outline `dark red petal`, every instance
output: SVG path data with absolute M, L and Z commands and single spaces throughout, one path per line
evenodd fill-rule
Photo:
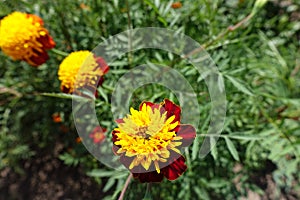
M 118 137 L 117 137 L 116 133 L 120 133 L 117 131 L 113 130 L 112 133 L 112 139 L 113 143 L 117 141 L 118 141 Z
M 169 180 L 174 180 L 178 178 L 180 176 L 186 171 L 187 167 L 185 164 L 185 158 L 182 156 L 173 159 L 177 159 L 169 165 L 161 169 L 161 173 Z
M 163 179 L 164 175 L 162 173 L 158 173 L 155 171 L 151 171 L 153 172 L 139 173 L 133 173 L 133 177 L 137 179 L 142 183 L 149 182 L 161 182 Z
M 151 102 L 144 101 L 140 104 L 139 109 L 139 110 L 143 110 L 142 109 L 143 104 L 147 104 L 146 105 L 151 107 L 154 106 L 155 106 L 155 104 Z
M 164 108 L 167 112 L 167 118 L 171 117 L 171 116 L 175 115 L 175 120 L 174 118 L 173 122 L 179 121 L 180 123 L 180 119 L 181 109 L 178 105 L 175 104 L 171 101 L 167 99 L 165 99 L 164 102 L 163 106 Z
M 38 50 L 33 49 L 33 51 L 38 55 L 36 56 L 32 56 L 27 60 L 26 58 L 25 61 L 27 62 L 31 65 L 33 66 L 37 66 L 36 67 L 46 62 L 49 58 L 49 57 L 46 51 L 43 50 L 42 52 L 36 51 Z
M 42 36 L 37 39 L 37 41 L 38 41 L 42 44 L 44 49 L 51 49 L 55 47 L 56 45 L 56 44 L 51 36 L 47 33 L 45 36 Z
M 61 89 L 61 91 L 64 93 L 68 93 L 66 94 L 70 93 L 70 89 L 65 87 L 66 86 L 62 86 Z
M 184 125 L 180 125 L 176 135 L 182 137 L 183 139 L 181 140 L 182 144 L 181 147 L 185 147 L 191 145 L 196 136 L 196 132 L 195 128 L 191 125 L 182 124 Z
M 102 75 L 100 78 L 99 77 L 97 83 L 98 81 L 97 86 L 98 87 L 102 85 L 104 81 L 104 77 Z

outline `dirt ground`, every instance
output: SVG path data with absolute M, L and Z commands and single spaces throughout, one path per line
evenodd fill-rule
M 23 162 L 24 175 L 21 175 L 12 171 L 12 169 L 7 168 L 1 171 L 0 172 L 0 200 L 66 200 L 79 200 L 83 199 L 87 200 L 102 199 L 103 196 L 102 189 L 93 179 L 85 175 L 85 173 L 78 167 L 71 167 L 67 166 L 57 158 L 58 151 L 54 151 L 52 154 L 39 152 L 42 155 L 37 155 Z
M 55 151 L 49 154 L 49 151 L 44 153 L 40 152 L 38 153 L 42 155 L 37 155 L 23 162 L 24 175 L 23 176 L 14 172 L 8 168 L 0 171 L 0 200 L 80 200 L 100 200 L 106 195 L 103 194 L 101 186 L 100 186 L 84 173 L 80 167 L 69 167 L 64 164 L 57 157 L 59 152 Z M 271 174 L 275 166 L 266 166 L 266 170 L 261 171 L 254 174 L 251 177 L 252 182 L 259 186 L 265 193 L 264 195 L 260 195 L 248 189 L 248 195 L 241 200 L 277 200 L 276 193 L 278 194 L 277 188 Z M 297 200 L 300 194 L 292 190 L 288 195 L 279 190 L 280 195 L 279 200 Z M 233 182 L 239 190 L 238 180 L 233 180 Z M 237 166 L 237 170 L 241 166 Z

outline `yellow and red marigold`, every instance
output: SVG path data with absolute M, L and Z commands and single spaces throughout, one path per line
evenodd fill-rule
M 13 12 L 13 13 L 3 18 L 0 22 L 0 47 L 4 53 L 10 57 L 15 60 L 22 60 L 28 63 L 33 66 L 38 66 L 46 62 L 49 57 L 46 50 L 48 50 L 55 47 L 55 43 L 46 28 L 43 27 L 44 23 L 42 19 L 36 15 L 19 12 Z
M 103 142 L 104 141 L 106 137 L 105 135 L 106 129 L 101 127 L 102 126 L 97 126 L 97 128 L 96 126 L 90 134 L 89 137 L 93 139 L 93 141 L 95 144 L 99 144 Z
M 130 109 L 131 114 L 129 114 L 123 119 L 116 120 L 118 127 L 114 129 L 112 133 L 114 146 L 113 147 L 113 151 L 120 156 L 121 163 L 133 173 L 133 177 L 138 179 L 142 182 L 161 182 L 165 176 L 169 180 L 174 180 L 184 173 L 187 168 L 185 164 L 185 158 L 180 154 L 180 148 L 189 146 L 193 141 L 196 135 L 195 129 L 192 125 L 180 124 L 180 115 L 181 111 L 180 107 L 171 101 L 166 99 L 161 104 L 156 104 L 149 102 L 144 102 L 140 105 L 139 110 Z
M 62 92 L 67 93 L 73 93 L 77 89 L 84 87 L 88 87 L 92 90 L 101 85 L 103 81 L 103 75 L 108 72 L 109 68 L 104 59 L 100 57 L 96 57 L 92 52 L 86 51 L 80 51 L 74 52 L 68 55 L 61 63 L 59 67 L 58 73 L 58 77 L 61 82 L 61 88 Z

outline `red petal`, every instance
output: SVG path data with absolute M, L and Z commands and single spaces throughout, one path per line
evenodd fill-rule
M 163 106 L 164 108 L 167 112 L 167 118 L 171 117 L 171 116 L 175 115 L 175 120 L 174 118 L 173 122 L 179 121 L 180 123 L 180 119 L 181 109 L 178 105 L 175 104 L 171 101 L 167 99 L 165 99 L 164 102 Z
M 97 87 L 101 86 L 102 85 L 104 81 L 104 77 L 102 75 L 98 80 Z
M 185 164 L 185 158 L 182 156 L 180 156 L 171 164 L 166 167 L 164 167 L 161 171 L 162 174 L 169 180 L 174 180 L 178 178 L 180 176 L 186 171 L 187 167 Z
M 117 131 L 113 130 L 112 133 L 112 139 L 113 143 L 117 141 L 118 141 L 118 137 L 117 137 L 116 133 L 120 133 Z
M 143 104 L 147 104 L 146 105 L 151 107 L 151 108 L 157 104 L 151 103 L 153 102 L 144 101 L 140 104 L 139 109 L 139 110 L 143 110 L 142 109 Z
M 115 120 L 118 124 L 123 123 L 124 123 L 124 120 L 122 119 L 117 119 Z
M 38 41 L 42 44 L 44 49 L 50 49 L 54 48 L 56 44 L 50 35 L 48 33 L 44 36 L 42 36 L 37 39 L 37 41 Z
M 104 74 L 105 74 L 109 71 L 109 67 L 105 61 L 102 57 L 95 57 L 95 59 L 98 64 L 100 68 L 103 73 Z
M 133 177 L 137 179 L 142 183 L 149 182 L 161 182 L 163 180 L 163 176 L 164 177 L 162 173 L 159 173 L 159 174 L 155 171 L 151 171 L 153 172 L 139 173 L 133 173 Z
M 183 124 L 185 125 L 180 125 L 178 130 L 177 132 L 177 136 L 179 136 L 183 138 L 181 141 L 182 141 L 182 145 L 180 146 L 185 147 L 191 145 L 196 136 L 196 132 L 195 128 L 191 125 L 187 125 Z
M 46 51 L 43 50 L 42 52 L 36 51 L 38 50 L 33 49 L 33 50 L 37 55 L 38 56 L 33 56 L 28 59 L 29 60 L 25 59 L 23 59 L 31 65 L 34 66 L 38 66 L 46 62 L 49 58 L 49 57 Z
M 66 86 L 62 86 L 61 89 L 62 92 L 65 93 L 70 93 L 70 89 L 65 87 Z

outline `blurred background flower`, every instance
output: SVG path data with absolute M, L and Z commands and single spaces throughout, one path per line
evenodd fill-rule
M 36 67 L 46 62 L 49 57 L 46 50 L 48 50 L 55 47 L 55 43 L 46 28 L 43 27 L 44 23 L 42 19 L 36 15 L 19 12 L 14 12 L 3 18 L 0 22 L 0 47 L 4 53 L 10 57 L 15 60 L 21 60 L 25 61 L 31 65 Z
M 97 144 L 103 142 L 106 137 L 105 135 L 106 129 L 101 127 L 102 126 L 99 126 L 95 127 L 93 131 L 90 133 L 89 137 L 92 138 L 94 143 Z

